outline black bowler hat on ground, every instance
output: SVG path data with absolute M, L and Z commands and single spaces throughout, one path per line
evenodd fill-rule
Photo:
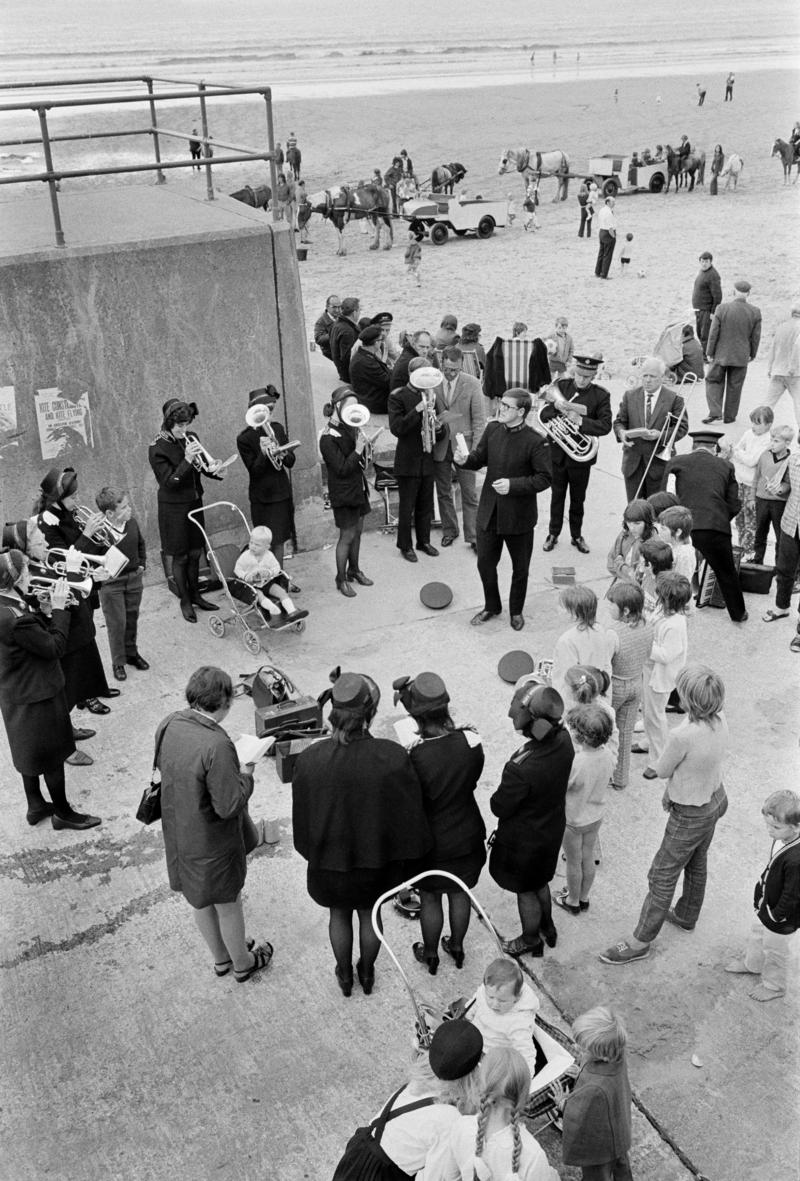
M 498 674 L 503 681 L 510 684 L 515 684 L 520 678 L 533 674 L 536 665 L 530 654 L 522 650 L 512 650 L 504 655 L 500 660 L 497 667 Z
M 446 584 L 442 582 L 431 582 L 424 585 L 420 591 L 420 598 L 423 604 L 430 609 L 439 610 L 449 606 L 453 598 L 453 593 L 451 588 Z

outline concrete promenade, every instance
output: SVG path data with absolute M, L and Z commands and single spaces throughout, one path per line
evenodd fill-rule
M 68 768 L 68 786 L 76 806 L 102 815 L 103 826 L 84 835 L 26 826 L 21 786 L 2 742 L 0 761 L 4 823 L 0 841 L 1 984 L 3 1008 L 0 1178 L 4 1181 L 152 1181 L 213 1178 L 327 1181 L 350 1133 L 399 1085 L 409 1053 L 414 1018 L 400 979 L 385 953 L 378 960 L 375 994 L 343 1000 L 334 980 L 324 914 L 305 895 L 305 865 L 292 848 L 290 786 L 279 783 L 271 760 L 258 767 L 252 813 L 279 821 L 280 843 L 253 856 L 244 893 L 248 931 L 276 946 L 272 968 L 244 985 L 216 979 L 186 903 L 168 889 L 160 828 L 144 829 L 133 816 L 151 766 L 153 730 L 164 713 L 180 708 L 187 675 L 201 663 L 218 663 L 235 677 L 258 666 L 233 634 L 216 640 L 204 624 L 187 625 L 158 578 L 158 554 L 152 554 L 141 625 L 141 651 L 153 665 L 149 673 L 132 672 L 109 717 L 96 719 L 97 737 L 83 746 L 97 759 L 93 768 Z M 733 743 L 726 781 L 731 806 L 712 844 L 706 908 L 692 935 L 666 926 L 648 961 L 617 969 L 600 963 L 596 953 L 631 932 L 646 886 L 646 872 L 663 830 L 660 784 L 642 780 L 643 759 L 634 757 L 631 787 L 610 797 L 602 835 L 603 857 L 588 915 L 558 917 L 559 945 L 541 961 L 525 960 L 549 1017 L 567 1021 L 596 1002 L 611 1001 L 625 1017 L 630 1033 L 630 1073 L 636 1096 L 634 1175 L 639 1180 L 790 1181 L 797 1176 L 797 971 L 786 999 L 760 1006 L 748 999 L 748 980 L 721 971 L 749 926 L 751 889 L 769 851 L 759 807 L 771 789 L 797 785 L 797 709 L 800 660 L 787 649 L 795 620 L 768 626 L 759 620 L 770 599 L 748 595 L 749 623 L 736 628 L 723 611 L 703 610 L 690 621 L 690 658 L 710 662 L 725 678 Z M 549 579 L 552 564 L 571 564 L 601 599 L 608 582 L 604 563 L 624 506 L 617 445 L 606 438 L 591 482 L 585 533 L 593 552 L 583 557 L 564 539 L 551 555 L 541 554 L 549 495 L 541 498 L 524 632 L 512 633 L 505 617 L 479 630 L 467 625 L 482 600 L 472 552 L 462 543 L 413 567 L 399 559 L 393 537 L 372 533 L 363 541 L 362 566 L 376 583 L 352 601 L 335 594 L 333 556 L 328 548 L 299 554 L 289 565 L 310 614 L 305 634 L 271 634 L 269 657 L 310 694 L 320 693 L 334 664 L 372 674 L 384 691 L 374 733 L 393 736 L 392 678 L 437 669 L 449 685 L 456 721 L 477 724 L 487 751 L 478 799 L 489 821 L 488 800 L 517 741 L 506 715 L 511 692 L 495 673 L 499 657 L 514 647 L 547 657 L 564 626 Z M 447 961 L 433 979 L 411 960 L 415 925 L 387 911 L 387 934 L 424 998 L 443 1003 L 476 987 L 493 948 L 478 923 L 471 928 L 463 972 Z M 497 888 L 485 872 L 476 891 L 505 936 L 519 930 L 514 899 Z M 419 601 L 419 588 L 430 579 L 445 580 L 455 591 L 452 607 L 431 614 Z M 238 698 L 226 725 L 234 736 L 252 729 L 252 703 Z M 746 387 L 740 427 L 763 384 L 756 364 Z M 548 1133 L 542 1141 L 558 1164 L 558 1138 Z M 101 626 L 98 642 L 107 664 L 107 644 Z

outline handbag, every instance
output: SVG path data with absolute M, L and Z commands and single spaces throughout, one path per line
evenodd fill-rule
M 349 1141 L 333 1175 L 333 1181 L 412 1181 L 411 1177 L 391 1160 L 380 1143 L 386 1123 L 399 1116 L 433 1104 L 432 1098 L 418 1100 L 390 1112 L 390 1108 L 405 1088 L 401 1088 L 389 1100 L 380 1115 L 369 1125 L 358 1128 Z
M 149 825 L 156 821 L 161 819 L 162 814 L 161 805 L 161 774 L 157 764 L 164 735 L 169 724 L 169 719 L 162 730 L 155 749 L 153 766 L 150 783 L 143 793 L 136 814 L 136 819 L 145 825 Z

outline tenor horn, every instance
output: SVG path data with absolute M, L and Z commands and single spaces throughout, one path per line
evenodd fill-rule
M 110 547 L 116 545 L 124 536 L 125 530 L 116 528 L 105 518 L 93 531 L 92 536 L 99 543 Z M 74 511 L 73 515 L 77 523 L 83 528 L 88 522 L 91 517 L 96 516 L 96 512 L 83 505 L 78 505 Z
M 559 416 L 545 421 L 541 419 L 541 410 L 537 409 L 535 416 L 537 429 L 548 436 L 555 443 L 572 459 L 577 462 L 588 462 L 595 458 L 599 446 L 599 440 L 595 437 L 586 435 L 569 419 L 563 416 Z
M 271 415 L 270 408 L 264 404 L 260 403 L 249 407 L 245 414 L 245 421 L 247 426 L 253 429 L 257 430 L 263 427 L 269 422 Z
M 347 426 L 361 430 L 369 423 L 371 417 L 370 412 L 365 406 L 357 403 L 351 403 L 344 408 L 341 415 L 341 421 Z

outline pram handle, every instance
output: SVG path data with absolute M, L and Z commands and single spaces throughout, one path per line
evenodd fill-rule
M 490 917 L 475 896 L 462 880 L 448 871 L 440 870 L 430 870 L 417 874 L 380 895 L 373 905 L 371 916 L 372 925 L 377 937 L 393 961 L 406 987 L 415 1013 L 420 1043 L 428 1047 L 432 1036 L 424 1015 L 417 1001 L 411 984 L 405 971 L 386 940 L 379 924 L 380 913 L 382 906 L 400 891 L 408 889 L 417 883 L 429 877 L 447 878 L 464 891 L 476 913 L 495 938 L 500 956 L 505 955 L 500 937 Z

